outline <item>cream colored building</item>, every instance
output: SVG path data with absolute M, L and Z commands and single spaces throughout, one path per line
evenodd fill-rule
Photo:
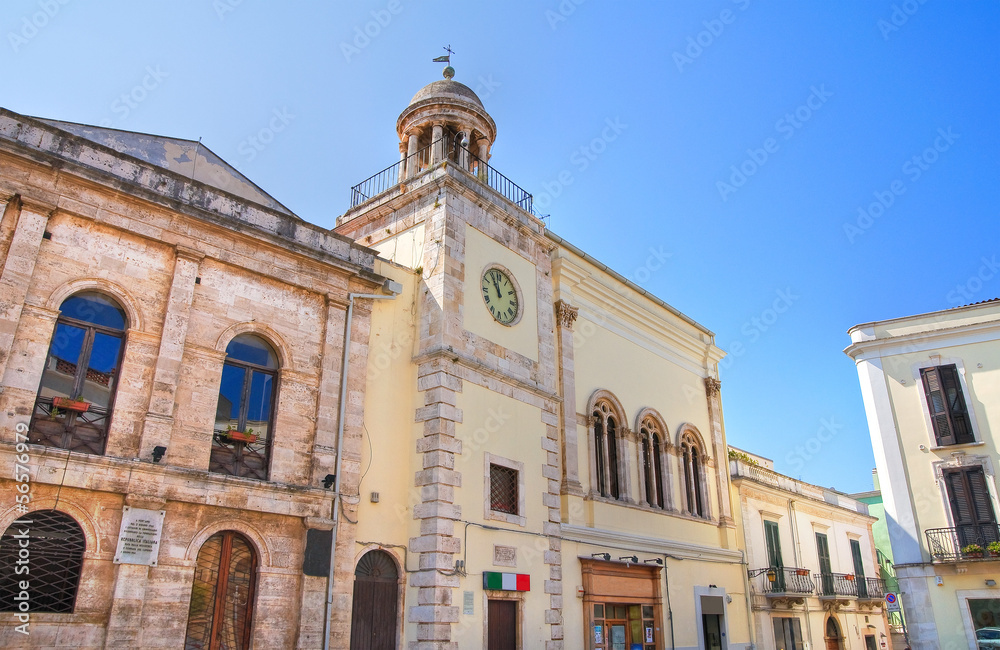
M 880 578 L 872 529 L 875 518 L 870 516 L 866 505 L 840 492 L 806 483 L 775 472 L 772 460 L 733 448 L 729 462 L 734 503 L 741 513 L 740 527 L 745 541 L 757 646 L 760 650 L 839 649 L 878 650 L 890 647 L 891 637 L 884 611 L 885 581 Z
M 854 326 L 849 332 L 852 343 L 845 351 L 857 364 L 881 486 L 892 549 L 911 643 L 914 648 L 976 648 L 977 632 L 985 638 L 1000 633 L 999 559 L 986 546 L 1000 540 L 996 515 L 998 507 L 995 473 L 997 437 L 994 427 L 1000 417 L 996 400 L 1000 392 L 1000 302 L 986 301 L 975 305 Z
M 370 368 L 365 396 L 365 442 L 356 545 L 345 550 L 344 563 L 360 563 L 368 553 L 385 553 L 401 577 L 398 595 L 400 648 L 744 648 L 751 641 L 739 540 L 730 504 L 717 366 L 721 355 L 711 332 L 547 230 L 530 209 L 530 197 L 488 163 L 497 128 L 477 96 L 465 86 L 447 77 L 420 90 L 399 117 L 400 162 L 353 188 L 354 206 L 339 219 L 336 231 L 380 252 L 376 271 L 404 285 L 400 297 L 373 305 Z M 495 574 L 511 575 L 502 590 Z

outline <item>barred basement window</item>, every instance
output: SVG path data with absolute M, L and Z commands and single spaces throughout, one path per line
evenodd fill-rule
M 0 538 L 0 612 L 17 612 L 21 602 L 27 602 L 30 613 L 73 613 L 86 545 L 85 537 L 79 524 L 67 514 L 54 510 L 40 510 L 25 514 L 11 525 Z M 29 601 L 16 600 L 21 590 L 18 584 L 19 580 L 29 580 Z M 26 565 L 21 552 L 25 547 L 28 551 Z M 27 547 L 20 543 L 27 539 Z
M 490 506 L 493 511 L 517 515 L 518 505 L 518 472 L 514 469 L 494 464 L 490 464 Z

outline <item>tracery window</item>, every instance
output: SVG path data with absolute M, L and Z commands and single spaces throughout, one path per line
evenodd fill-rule
M 666 488 L 664 481 L 661 456 L 662 457 L 661 433 L 658 425 L 652 417 L 646 417 L 641 421 L 640 430 L 641 465 L 645 484 L 645 495 L 646 501 L 650 506 L 662 509 L 666 507 Z
M 695 516 L 706 518 L 710 517 L 705 490 L 705 454 L 694 434 L 689 431 L 683 434 L 680 445 L 683 470 L 682 474 L 684 479 L 683 493 L 685 497 L 685 511 Z
M 71 296 L 62 303 L 43 372 L 30 426 L 29 442 L 97 455 L 104 454 L 124 346 L 127 321 L 124 310 L 111 298 L 97 292 L 84 292 Z
M 622 498 L 620 481 L 618 457 L 618 444 L 620 432 L 620 426 L 619 419 L 610 403 L 605 400 L 600 400 L 595 405 L 593 414 L 595 460 L 598 489 L 601 496 L 616 499 Z
M 272 434 L 273 413 L 277 389 L 278 359 L 273 347 L 260 337 L 252 334 L 240 334 L 229 343 L 221 380 L 209 469 L 215 472 L 264 480 L 268 479 Z
M 57 510 L 40 510 L 27 513 L 8 527 L 0 539 L 0 612 L 23 612 L 26 605 L 31 613 L 73 613 L 83 562 L 86 540 L 80 525 L 71 516 Z M 18 582 L 26 580 L 30 583 L 29 600 L 18 599 L 22 591 Z M 25 559 L 24 552 L 26 547 L 29 551 Z

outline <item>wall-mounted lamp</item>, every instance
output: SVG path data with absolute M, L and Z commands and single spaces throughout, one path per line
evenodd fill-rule
M 649 564 L 654 563 L 663 566 L 664 563 L 663 558 L 650 558 L 652 559 L 647 559 L 643 560 L 643 563 Z
M 323 485 L 325 489 L 330 489 L 334 484 L 336 480 L 336 474 L 327 474 L 323 480 Z
M 617 559 L 620 561 L 624 561 L 627 563 L 631 563 L 635 564 L 639 563 L 638 557 L 634 555 L 632 556 L 622 556 Z
M 602 559 L 605 561 L 610 561 L 611 558 L 610 553 L 595 553 L 591 556 L 598 559 Z
M 163 446 L 155 446 L 152 452 L 152 459 L 154 463 L 159 463 L 167 451 L 167 447 Z
M 991 587 L 995 587 L 997 583 L 994 579 L 986 579 L 985 582 L 986 586 Z

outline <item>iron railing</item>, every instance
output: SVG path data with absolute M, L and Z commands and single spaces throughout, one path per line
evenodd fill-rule
M 435 146 L 441 144 L 442 138 L 393 164 L 351 188 L 351 207 L 354 207 L 396 186 L 404 180 L 428 168 L 433 158 L 432 153 Z
M 748 576 L 751 580 L 756 593 L 769 595 L 800 594 L 812 594 L 815 589 L 815 584 L 812 580 L 807 569 L 787 567 L 767 567 L 748 571 Z
M 104 454 L 110 420 L 110 409 L 89 403 L 83 412 L 53 406 L 53 397 L 40 397 L 36 399 L 32 420 L 29 426 L 28 442 L 78 452 L 99 455 Z
M 933 562 L 953 562 L 969 560 L 992 559 L 1000 559 L 990 553 L 987 547 L 991 542 L 1000 541 L 1000 525 L 994 524 L 964 525 L 958 527 L 929 529 L 925 531 L 928 548 Z
M 887 592 L 886 583 L 885 579 L 869 577 L 865 578 L 862 584 L 860 576 L 858 579 L 859 598 L 863 599 L 878 600 L 883 600 Z
M 355 207 L 393 188 L 439 161 L 445 160 L 471 174 L 496 191 L 513 204 L 526 211 L 533 214 L 533 196 L 529 193 L 449 136 L 446 135 L 359 183 L 351 188 L 351 208 Z
M 853 574 L 821 573 L 814 576 L 816 583 L 819 587 L 818 596 L 827 598 L 834 597 L 853 597 L 857 598 L 859 595 L 859 582 Z M 867 591 L 865 591 L 865 598 L 867 595 Z

